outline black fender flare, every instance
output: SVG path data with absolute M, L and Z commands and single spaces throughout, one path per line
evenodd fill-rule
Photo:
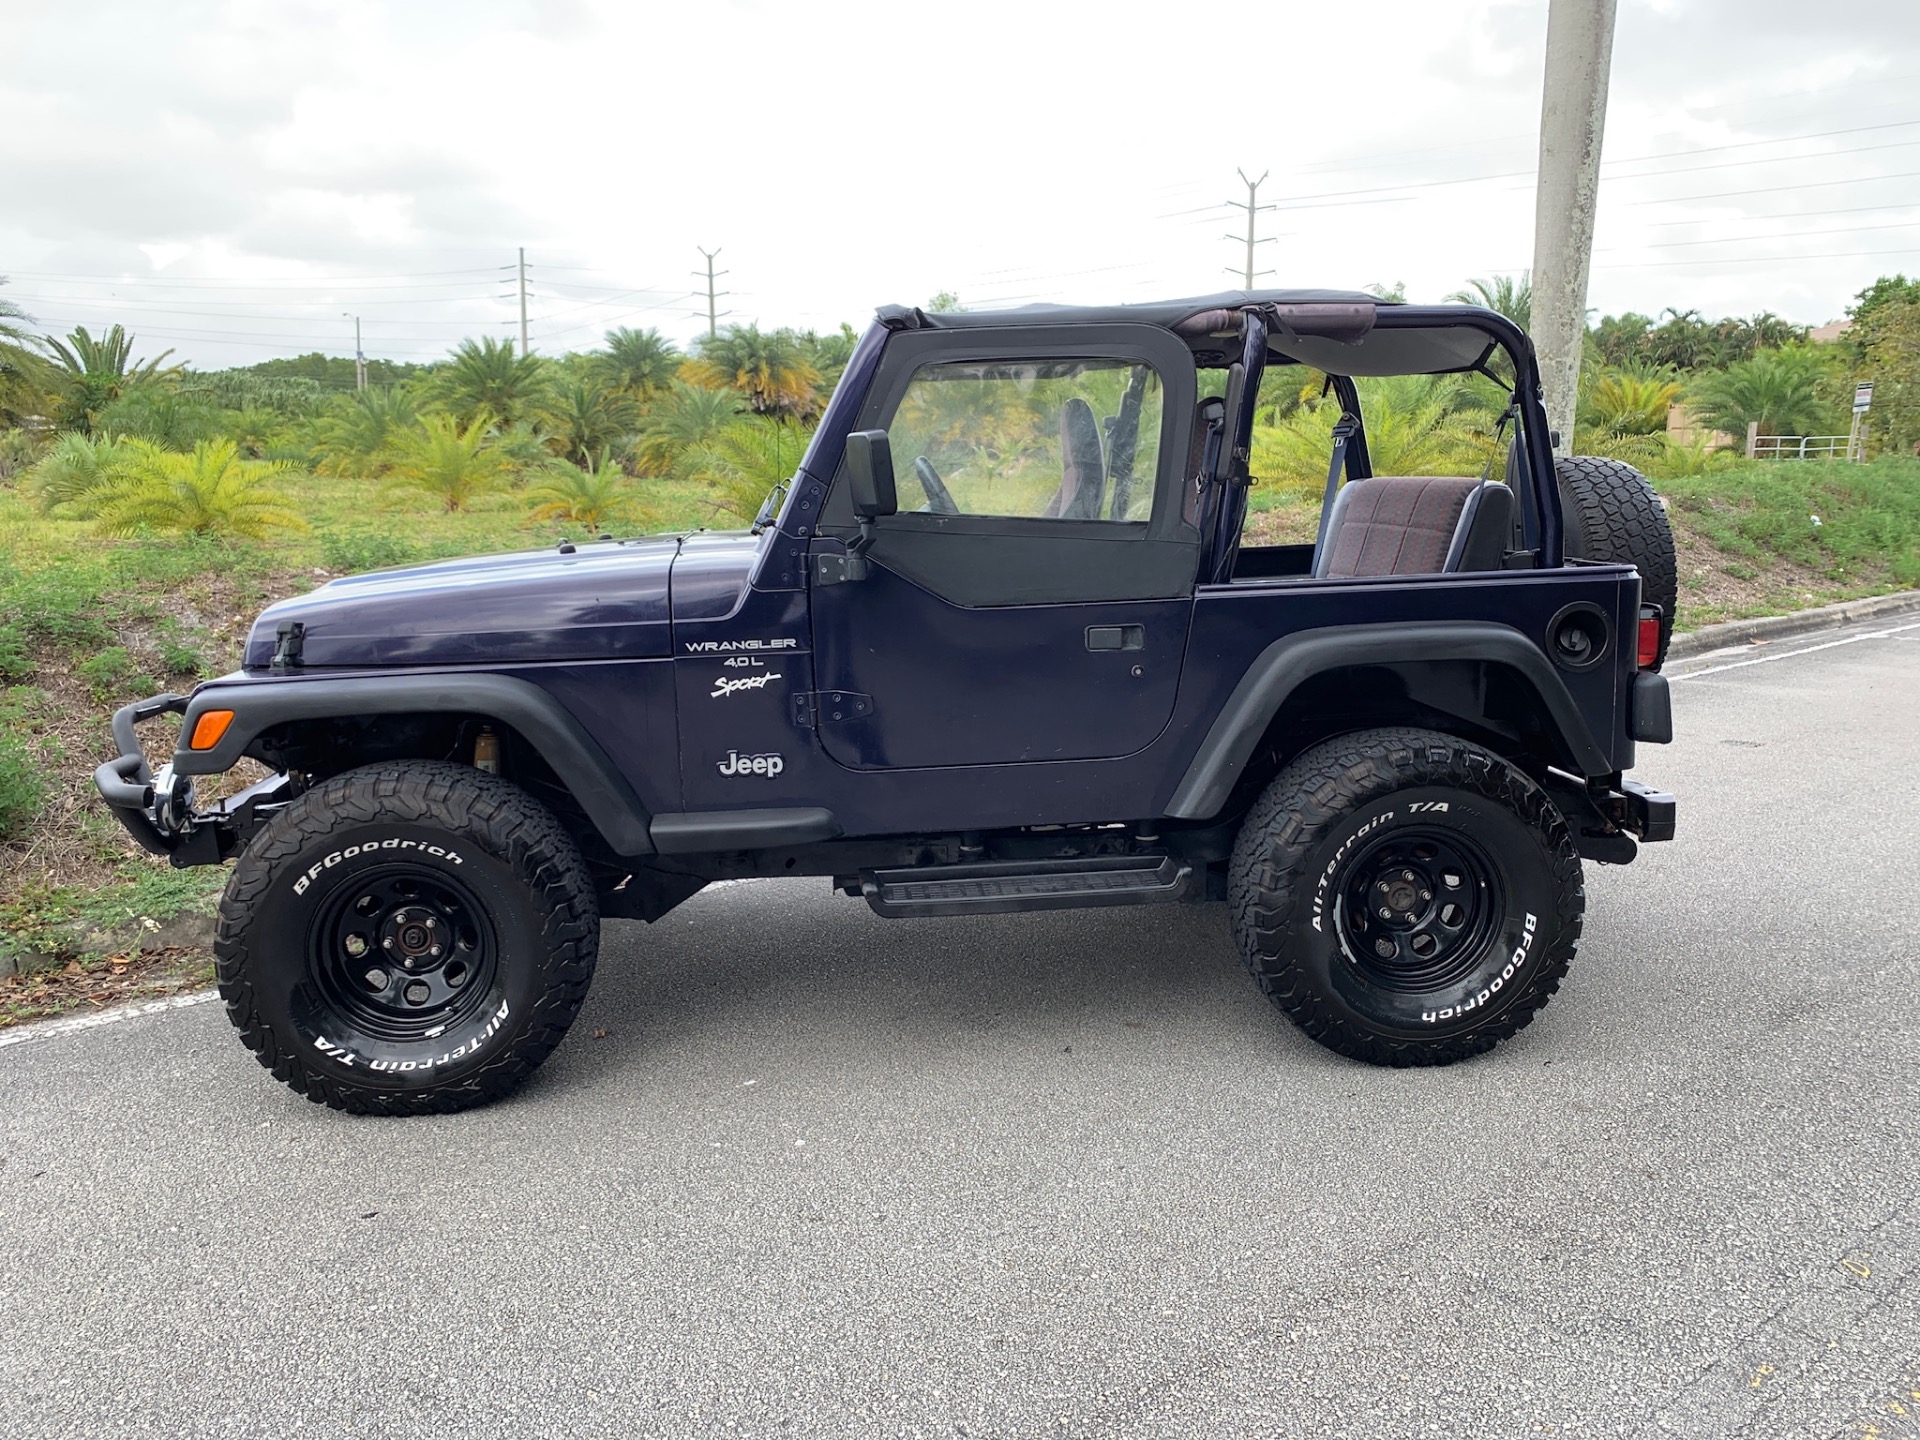
M 1417 622 L 1407 624 L 1312 628 L 1275 640 L 1255 659 L 1222 708 L 1176 788 L 1165 812 L 1169 818 L 1203 820 L 1219 815 L 1268 725 L 1293 690 L 1316 674 L 1347 667 L 1438 660 L 1482 660 L 1510 666 L 1530 684 L 1542 702 L 1570 755 L 1587 775 L 1610 774 L 1616 769 L 1595 739 L 1580 710 L 1547 656 L 1521 632 L 1502 624 L 1465 622 Z
M 232 684 L 210 683 L 196 690 L 182 720 L 182 744 L 172 760 L 175 774 L 220 774 L 233 766 L 260 734 L 291 721 L 397 714 L 467 713 L 495 720 L 515 731 L 538 751 L 616 853 L 626 856 L 653 854 L 649 815 L 628 781 L 600 746 L 556 699 L 533 683 L 509 675 L 451 673 L 332 678 L 321 677 Z M 204 751 L 186 748 L 203 712 L 230 709 L 234 717 L 217 743 Z

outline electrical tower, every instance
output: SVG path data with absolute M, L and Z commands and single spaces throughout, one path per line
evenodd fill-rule
M 517 294 L 519 313 L 520 351 L 523 360 L 529 354 L 528 322 L 528 300 L 530 295 L 527 278 L 528 265 L 525 258 L 525 247 L 518 247 L 516 264 L 499 268 L 517 271 Z M 498 298 L 509 299 L 516 298 L 512 293 Z
M 1257 190 L 1271 172 L 1264 172 L 1258 180 L 1249 180 L 1243 170 L 1237 169 L 1237 173 L 1247 188 L 1247 200 L 1225 202 L 1247 212 L 1247 227 L 1244 239 L 1246 250 L 1244 270 L 1244 288 L 1250 291 L 1254 288 L 1255 279 L 1260 275 L 1272 274 L 1272 270 L 1256 271 L 1255 266 L 1256 245 L 1263 243 L 1273 243 L 1272 237 L 1256 238 L 1256 215 L 1262 211 L 1270 211 L 1276 208 L 1273 204 L 1257 205 Z M 1228 234 L 1225 238 L 1239 242 L 1243 237 Z M 1227 267 L 1230 273 L 1239 273 L 1235 267 Z
M 712 253 L 695 246 L 705 259 L 704 276 L 710 339 L 717 337 L 717 319 L 731 312 L 718 312 L 716 308 L 717 299 L 726 297 L 731 292 L 717 292 L 714 287 L 716 279 L 730 272 L 722 271 L 716 272 L 712 266 L 722 247 L 717 247 Z M 703 271 L 692 272 L 696 278 L 702 278 Z

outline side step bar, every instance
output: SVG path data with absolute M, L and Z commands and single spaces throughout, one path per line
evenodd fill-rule
M 1186 898 L 1193 884 L 1194 865 L 1167 855 L 1123 855 L 1035 861 L 985 862 L 867 871 L 860 876 L 862 894 L 875 914 L 890 918 L 1016 912 L 1170 902 Z

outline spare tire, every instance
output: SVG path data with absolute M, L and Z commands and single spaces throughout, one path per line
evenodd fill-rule
M 1661 614 L 1655 669 L 1664 662 L 1673 627 L 1677 597 L 1677 563 L 1671 529 L 1664 506 L 1645 477 L 1631 465 L 1610 458 L 1578 456 L 1556 459 L 1555 468 L 1563 515 L 1563 547 L 1566 557 L 1634 565 L 1641 576 L 1641 603 L 1658 606 Z

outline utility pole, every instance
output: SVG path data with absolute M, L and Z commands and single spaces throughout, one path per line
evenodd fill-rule
M 1530 328 L 1538 356 L 1549 425 L 1559 436 L 1556 454 L 1570 453 L 1574 424 L 1615 18 L 1616 0 L 1549 0 L 1536 202 L 1536 227 Z
M 717 298 L 724 298 L 729 292 L 716 292 L 714 287 L 716 279 L 730 272 L 714 272 L 713 263 L 722 248 L 718 247 L 712 252 L 707 252 L 701 247 L 695 246 L 705 259 L 705 276 L 710 339 L 717 337 L 717 320 L 722 312 L 716 310 Z M 695 277 L 700 278 L 702 272 L 696 270 Z
M 519 316 L 520 353 L 523 360 L 530 353 L 528 323 L 528 303 L 529 295 L 525 246 L 518 247 L 516 263 L 498 267 L 504 270 L 516 271 L 516 288 Z M 515 298 L 515 292 L 495 298 L 506 299 Z
M 525 250 L 523 246 L 518 248 L 518 283 L 519 305 L 520 344 L 522 360 L 526 358 L 529 352 L 528 333 L 527 298 Z
M 367 387 L 367 367 L 361 340 L 361 318 L 348 312 L 342 312 L 344 318 L 353 318 L 355 328 L 355 361 L 356 391 L 364 391 Z
M 1235 171 L 1247 187 L 1247 200 L 1225 202 L 1247 211 L 1247 228 L 1245 237 L 1246 255 L 1244 269 L 1244 288 L 1252 291 L 1257 275 L 1274 273 L 1270 271 L 1255 271 L 1255 250 L 1258 243 L 1272 243 L 1272 238 L 1256 239 L 1256 216 L 1258 212 L 1274 210 L 1275 205 L 1256 205 L 1258 189 L 1271 172 L 1264 172 L 1258 180 L 1249 180 L 1243 169 Z M 1234 234 L 1223 237 L 1237 242 L 1242 238 Z M 1231 274 L 1235 267 L 1228 267 Z

